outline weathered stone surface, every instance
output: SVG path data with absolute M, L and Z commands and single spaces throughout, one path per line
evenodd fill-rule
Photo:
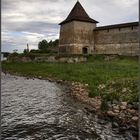
M 120 111 L 117 109 L 114 110 L 115 113 L 119 113 Z
M 125 117 L 125 113 L 123 112 L 121 112 L 120 115 L 121 118 L 124 118 Z
M 138 55 L 139 49 L 138 32 L 138 28 L 134 28 L 133 31 L 131 27 L 123 28 L 122 27 L 120 31 L 119 28 L 114 29 L 110 29 L 109 32 L 106 30 L 97 31 L 93 31 L 94 28 L 95 30 L 96 24 L 83 22 L 77 21 L 75 21 L 68 23 L 61 26 L 60 33 L 60 42 L 59 46 L 60 50 L 59 52 L 62 53 L 81 54 L 84 52 L 82 51 L 83 47 L 86 47 L 87 49 L 87 53 L 90 54 L 94 53 L 105 54 L 112 54 L 127 55 L 131 55 L 133 56 Z
M 87 49 L 87 53 L 90 54 L 93 52 L 94 48 L 94 38 L 93 29 L 97 28 L 95 23 L 91 23 L 78 21 L 73 21 L 69 23 L 67 23 L 65 24 L 60 27 L 60 36 L 59 49 L 59 53 L 82 54 L 83 52 L 83 48 L 85 48 Z
M 105 30 L 97 31 L 95 33 L 95 47 L 96 53 L 103 54 L 113 54 L 126 55 L 130 55 L 135 56 L 133 55 L 138 55 L 139 51 L 138 34 L 138 28 L 133 29 L 130 27 L 126 27 L 128 28 L 121 28 L 121 30 L 118 29 L 120 28 L 113 29 L 109 29 L 109 31 Z
M 122 106 L 124 105 L 120 106 L 120 108 L 121 110 L 125 110 L 126 108 L 126 106 Z
M 107 111 L 107 115 L 111 117 L 115 117 L 117 114 L 112 111 Z
M 133 109 L 129 109 L 127 110 L 130 114 L 134 115 L 136 112 L 137 111 Z
M 127 102 L 121 102 L 121 105 L 126 107 L 127 106 Z
M 135 117 L 132 117 L 133 122 L 134 121 L 138 121 L 138 117 L 137 116 L 133 116 Z
M 96 28 L 96 22 L 94 23 L 85 21 L 82 17 L 82 20 L 71 19 L 69 22 L 64 22 L 66 23 L 61 24 L 60 31 L 59 48 L 59 52 L 61 53 L 80 54 L 84 53 L 83 48 L 86 48 L 86 53 L 91 54 L 110 54 L 129 55 L 134 56 L 139 54 L 139 43 L 138 28 L 138 24 L 133 24 L 126 26 L 115 26 L 115 28 L 105 28 L 102 30 L 97 30 L 100 28 Z
M 71 63 L 86 62 L 87 60 L 87 58 L 83 56 L 71 57 L 65 57 L 61 56 L 58 58 L 54 56 L 48 56 L 44 57 L 34 57 L 36 58 L 32 61 L 41 62 L 60 62 Z

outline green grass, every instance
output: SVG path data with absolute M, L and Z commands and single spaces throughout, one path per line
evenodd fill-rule
M 77 63 L 73 64 L 61 63 L 35 63 L 27 62 L 29 63 L 13 62 L 3 62 L 2 65 L 2 70 L 4 71 L 8 71 L 12 73 L 18 73 L 24 75 L 29 75 L 34 76 L 38 75 L 40 76 L 71 81 L 77 81 L 89 85 L 89 95 L 90 97 L 101 96 L 103 101 L 111 101 L 115 100 L 120 101 L 127 101 L 131 103 L 131 102 L 138 101 L 138 95 L 137 97 L 138 87 L 138 60 L 137 58 L 129 57 L 117 57 L 111 60 L 105 60 L 105 56 L 89 56 L 88 58 L 88 62 L 86 63 Z

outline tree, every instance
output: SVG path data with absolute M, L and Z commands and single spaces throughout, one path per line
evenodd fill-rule
M 59 44 L 59 40 L 57 39 L 54 41 L 50 40 L 48 43 L 45 39 L 41 41 L 38 43 L 38 50 L 39 48 L 38 53 L 46 53 L 57 52 L 57 49 Z M 34 53 L 36 51 L 33 50 L 32 52 Z
M 47 49 L 49 46 L 47 41 L 45 40 L 43 40 L 39 42 L 38 45 L 38 49 L 41 50 L 47 50 Z
M 50 46 L 48 47 L 53 47 L 53 41 L 51 39 L 48 44 Z
M 9 52 L 4 52 L 4 57 L 8 57 L 10 54 Z
M 26 54 L 28 53 L 28 50 L 26 49 L 24 49 L 23 53 Z
M 54 48 L 55 47 L 58 47 L 59 43 L 59 39 L 56 39 L 53 43 Z

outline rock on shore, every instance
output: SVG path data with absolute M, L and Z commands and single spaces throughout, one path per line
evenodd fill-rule
M 101 99 L 100 97 L 90 98 L 88 95 L 88 91 L 87 86 L 89 85 L 84 85 L 78 82 L 72 82 L 71 85 L 71 90 L 70 95 L 83 103 L 88 105 L 88 110 L 90 110 L 92 112 L 97 112 L 95 113 L 104 119 L 109 118 L 113 120 L 115 121 L 113 122 L 117 124 L 114 126 L 123 127 L 126 129 L 134 130 L 138 132 L 138 105 L 136 108 L 136 105 L 131 105 L 126 102 L 123 102 L 111 104 L 111 102 L 108 103 L 109 108 L 108 109 L 107 111 L 102 111 L 100 107 L 101 107 Z

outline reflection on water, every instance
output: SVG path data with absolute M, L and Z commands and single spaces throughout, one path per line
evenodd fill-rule
M 10 74 L 4 75 L 2 72 L 2 140 L 126 140 L 132 140 L 131 135 L 126 132 L 120 135 L 117 131 L 113 131 L 111 127 L 111 123 L 101 120 L 97 119 L 95 115 L 88 113 L 80 103 L 75 101 L 68 96 L 68 93 L 64 92 L 67 90 L 66 87 L 61 87 L 59 84 L 51 83 L 45 80 L 33 79 L 28 79 L 24 77 L 11 76 Z

